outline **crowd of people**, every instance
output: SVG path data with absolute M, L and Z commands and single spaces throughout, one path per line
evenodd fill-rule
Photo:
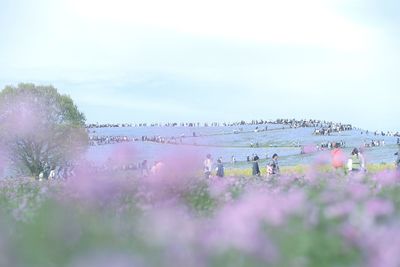
M 135 171 L 139 173 L 141 177 L 146 177 L 152 174 L 153 175 L 160 173 L 164 166 L 164 163 L 160 161 L 156 161 L 151 165 L 149 165 L 147 160 L 142 161 L 128 164 L 118 164 L 114 162 L 109 158 L 104 164 L 98 165 L 94 163 L 89 161 L 85 161 L 82 163 L 74 162 L 76 163 L 69 162 L 62 166 L 45 166 L 43 171 L 39 175 L 37 178 L 40 180 L 49 179 L 47 180 L 60 179 L 65 180 L 76 176 L 76 169 L 84 168 L 87 173 L 92 174 L 98 174 L 110 172 L 121 171 Z
M 234 126 L 255 125 L 276 124 L 280 124 L 290 126 L 291 128 L 310 127 L 321 127 L 325 126 L 329 128 L 329 127 L 333 127 L 336 125 L 342 125 L 333 122 L 317 120 L 309 119 L 304 119 L 300 120 L 294 119 L 281 119 L 272 120 L 256 119 L 248 121 L 243 120 L 232 122 L 183 122 L 149 123 L 102 123 L 104 124 L 95 123 L 87 124 L 85 128 L 110 128 L 133 127 L 207 127 Z
M 396 137 L 400 137 L 400 132 L 388 131 L 387 132 L 381 131 L 376 131 L 372 134 L 375 136 L 383 136 Z M 366 136 L 367 134 L 368 136 L 370 132 L 368 131 L 369 130 L 365 131 Z M 360 134 L 364 134 L 365 133 L 364 132 L 360 132 L 362 133 Z
M 45 164 L 42 171 L 37 178 L 38 179 L 40 180 L 47 179 L 51 180 L 56 179 L 66 179 L 75 175 L 75 169 L 76 165 L 71 162 L 67 162 L 62 166 L 56 166 L 48 164 Z
M 323 150 L 328 149 L 330 150 L 336 148 L 334 147 L 344 148 L 346 147 L 346 143 L 342 140 L 339 142 L 324 142 L 317 146 L 317 150 Z
M 183 138 L 185 138 L 185 135 L 183 134 L 178 137 L 171 137 L 153 136 L 141 136 L 140 140 L 143 142 L 152 142 L 166 144 L 174 144 L 183 143 Z
M 274 154 L 271 159 L 271 160 L 266 166 L 266 174 L 267 176 L 280 174 L 280 169 L 278 159 L 278 155 Z M 208 154 L 203 162 L 204 174 L 207 179 L 211 177 L 213 173 L 214 167 L 213 160 L 211 154 Z M 261 176 L 261 172 L 259 164 L 260 157 L 256 154 L 253 154 L 251 158 L 248 156 L 246 161 L 251 162 L 252 170 L 252 176 Z M 218 177 L 224 177 L 224 165 L 221 157 L 217 159 L 215 167 L 215 175 Z M 232 163 L 235 164 L 237 159 L 232 155 Z
M 104 145 L 121 143 L 128 142 L 138 141 L 138 139 L 133 138 L 135 137 L 123 136 L 101 136 L 91 135 L 93 136 L 89 136 L 89 145 L 94 146 Z
M 383 140 L 372 140 L 370 141 L 364 140 L 364 147 L 368 147 L 366 148 L 373 147 L 378 147 L 385 146 L 385 141 Z
M 119 171 L 135 171 L 139 172 L 141 177 L 147 177 L 151 175 L 156 175 L 162 172 L 165 166 L 163 162 L 159 161 L 155 161 L 150 165 L 147 160 L 130 164 L 117 165 L 111 163 L 111 158 L 107 162 L 100 166 L 90 162 L 85 162 L 85 169 L 90 170 L 93 174 L 99 173 Z M 335 143 L 331 152 L 332 162 L 332 167 L 337 170 L 343 170 L 347 173 L 367 172 L 363 148 L 354 148 L 348 158 L 344 154 L 339 143 Z M 75 171 L 80 165 L 76 163 L 67 162 L 64 166 L 53 166 L 46 164 L 43 171 L 39 175 L 38 179 L 67 179 L 75 176 Z M 217 159 L 215 165 L 211 155 L 209 153 L 203 163 L 204 176 L 209 179 L 214 173 L 218 177 L 225 177 L 225 169 L 223 161 L 221 157 Z M 267 163 L 265 167 L 267 177 L 273 175 L 275 176 L 280 174 L 279 157 L 275 152 L 269 162 L 266 154 Z M 260 158 L 256 153 L 251 156 L 247 156 L 247 162 L 251 163 L 252 173 L 253 176 L 261 176 L 261 169 L 259 164 Z M 399 151 L 394 154 L 396 157 L 395 163 L 397 171 L 400 171 L 400 145 Z M 237 162 L 236 157 L 232 156 L 231 162 L 234 166 Z
M 353 130 L 353 126 L 349 124 L 332 123 L 328 123 L 328 124 L 321 125 L 320 127 L 315 129 L 314 131 L 314 135 L 328 135 L 328 136 L 334 133 L 340 133 L 345 131 L 349 131 Z
M 335 148 L 332 152 L 332 166 L 336 169 L 340 169 L 344 168 L 345 173 L 350 173 L 365 172 L 367 171 L 366 167 L 365 156 L 364 158 L 363 148 L 358 149 L 357 147 L 353 149 L 350 156 L 347 160 L 347 163 L 345 167 L 345 160 L 346 156 L 344 155 L 342 151 L 339 147 L 335 147 Z M 397 158 L 396 157 L 395 164 L 396 168 L 400 173 L 400 145 L 399 147 L 399 151 L 394 154 Z
M 355 129 L 352 125 L 316 120 L 276 119 L 278 120 L 261 120 L 241 121 L 226 123 L 220 123 L 216 122 L 208 123 L 191 122 L 187 123 L 160 123 L 148 124 L 144 123 L 138 124 L 89 124 L 86 128 L 102 128 L 137 127 L 208 127 L 231 126 L 255 125 L 255 132 L 268 131 L 268 124 L 277 124 L 287 126 L 290 128 L 315 128 L 313 134 L 318 135 L 329 135 Z M 342 160 L 345 158 L 341 149 L 346 147 L 346 143 L 342 140 L 338 142 L 325 142 L 315 146 L 315 151 L 319 151 L 327 149 L 331 150 L 332 156 L 332 165 L 335 169 L 340 168 L 344 168 L 350 172 L 365 171 L 365 159 L 361 149 L 354 148 L 346 163 Z M 91 135 L 89 141 L 90 145 L 102 145 L 136 141 L 162 143 L 163 144 L 182 144 L 185 134 L 175 137 L 149 136 L 132 137 L 126 136 L 101 136 Z M 105 165 L 93 168 L 100 172 L 114 170 L 139 170 L 142 176 L 146 176 L 158 173 L 164 166 L 164 163 L 155 161 L 150 167 L 145 159 L 143 162 L 125 166 L 113 166 Z M 219 177 L 224 177 L 225 173 L 222 158 L 218 158 L 214 165 L 211 155 L 207 155 L 204 164 L 204 173 L 206 177 L 210 177 L 215 171 L 215 175 Z M 48 168 L 40 175 L 43 177 L 48 177 L 52 179 L 63 178 L 74 175 L 72 164 L 62 168 Z M 267 163 L 266 167 L 267 175 L 275 175 L 280 173 L 278 159 L 278 155 L 274 154 L 270 160 L 266 155 Z M 259 163 L 260 158 L 254 154 L 251 157 L 247 155 L 247 162 L 251 163 L 253 176 L 260 176 L 261 174 Z M 385 146 L 385 140 L 375 139 L 371 140 L 365 139 L 363 148 L 376 147 Z M 400 136 L 399 132 L 382 132 L 374 131 L 373 136 L 393 136 L 397 137 L 397 143 L 400 148 Z M 398 151 L 397 154 L 396 166 L 400 169 L 400 156 Z M 258 142 L 250 143 L 250 147 L 260 147 Z M 199 137 L 203 135 L 194 132 L 190 137 Z M 243 127 L 238 130 L 236 130 L 232 133 L 238 133 L 243 132 Z M 231 161 L 234 165 L 237 161 L 233 155 Z M 305 147 L 301 146 L 301 154 L 305 153 Z M 362 131 L 361 134 L 372 134 L 368 131 Z
M 178 137 L 173 137 L 151 136 L 132 137 L 128 136 L 103 136 L 91 135 L 89 138 L 89 145 L 94 146 L 107 145 L 111 144 L 115 144 L 127 142 L 136 142 L 140 141 L 145 142 L 151 142 L 163 144 L 182 144 L 183 142 L 184 135 L 182 135 Z

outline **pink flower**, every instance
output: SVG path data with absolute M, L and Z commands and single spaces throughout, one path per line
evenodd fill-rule
M 127 254 L 118 252 L 111 252 L 107 250 L 97 250 L 85 255 L 82 255 L 73 260 L 68 267 L 111 267 L 109 266 L 118 267 L 138 267 L 145 266 L 138 260 L 131 255 L 131 253 Z
M 400 231 L 398 225 L 393 226 L 377 227 L 366 233 L 361 243 L 366 255 L 369 267 L 396 267 L 400 266 Z
M 214 226 L 208 236 L 208 245 L 221 249 L 234 248 L 245 251 L 254 253 L 259 251 L 266 246 L 270 248 L 268 253 L 275 254 L 272 243 L 268 239 L 262 229 L 264 223 L 276 226 L 280 226 L 285 223 L 287 219 L 290 215 L 303 211 L 305 198 L 303 192 L 296 191 L 287 193 L 281 193 L 273 194 L 265 192 L 260 192 L 250 191 L 243 198 L 234 203 L 225 206 L 217 215 L 213 224 Z
M 371 199 L 366 202 L 365 206 L 365 210 L 369 216 L 374 217 L 390 215 L 394 212 L 394 206 L 392 202 L 387 200 L 379 199 Z
M 315 145 L 311 144 L 308 144 L 304 146 L 303 151 L 306 154 L 314 153 L 318 151 L 317 147 Z
M 209 180 L 209 191 L 211 196 L 213 197 L 217 197 L 223 194 L 229 189 L 230 185 L 229 181 L 225 178 L 214 177 Z
M 368 186 L 364 184 L 358 183 L 353 183 L 348 186 L 348 190 L 349 196 L 355 200 L 360 200 L 365 198 L 369 195 L 370 191 Z
M 345 217 L 346 216 L 353 212 L 353 211 L 356 207 L 356 205 L 353 201 L 349 200 L 348 201 L 338 202 L 340 203 L 333 204 L 327 207 L 325 211 L 325 216 L 330 219 Z
M 358 245 L 361 237 L 361 230 L 353 225 L 346 223 L 341 227 L 340 232 L 342 235 L 342 236 L 346 238 L 346 240 L 353 244 L 354 244 Z
M 400 179 L 399 174 L 395 171 L 388 170 L 384 170 L 376 174 L 372 179 L 382 186 L 390 186 L 396 184 Z

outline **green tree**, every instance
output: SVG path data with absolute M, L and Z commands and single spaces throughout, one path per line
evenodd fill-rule
M 87 145 L 88 141 L 88 135 L 85 129 L 85 118 L 84 114 L 80 112 L 69 96 L 60 94 L 54 86 L 37 86 L 33 84 L 20 84 L 16 87 L 12 86 L 5 87 L 0 93 L 0 149 L 6 152 L 12 165 L 20 174 L 36 176 L 52 167 L 61 166 L 67 162 L 76 158 L 83 152 Z

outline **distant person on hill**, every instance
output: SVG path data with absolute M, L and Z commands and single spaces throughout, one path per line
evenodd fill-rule
M 396 163 L 395 161 L 397 171 L 399 171 L 400 173 L 400 149 L 399 147 L 399 151 L 394 154 L 397 156 Z
M 258 160 L 259 160 L 259 157 L 256 155 L 254 155 L 252 159 L 252 175 L 255 176 L 260 176 L 260 172 Z
M 279 158 L 277 154 L 276 153 L 272 156 L 272 160 L 270 164 L 271 174 L 275 175 L 280 174 L 280 169 L 278 159 Z
M 211 175 L 212 165 L 213 165 L 211 155 L 209 154 L 207 154 L 206 159 L 204 161 L 204 172 L 205 178 L 209 179 Z
M 224 166 L 222 162 L 222 160 L 220 157 L 217 161 L 217 170 L 216 175 L 219 177 L 224 177 Z
M 236 159 L 234 155 L 232 155 L 231 160 L 232 164 L 235 164 L 236 163 Z

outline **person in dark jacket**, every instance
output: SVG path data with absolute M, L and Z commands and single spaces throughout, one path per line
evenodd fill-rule
M 275 153 L 272 158 L 272 160 L 270 164 L 271 170 L 272 168 L 272 173 L 273 175 L 280 174 L 280 169 L 278 161 L 278 155 Z
M 395 164 L 396 162 L 396 167 L 397 171 L 399 171 L 400 173 L 400 148 L 398 153 L 397 151 L 395 154 L 397 157 L 396 161 Z
M 217 161 L 217 171 L 216 175 L 219 177 L 224 177 L 224 166 L 220 157 Z
M 259 157 L 256 155 L 254 155 L 252 159 L 252 175 L 255 176 L 260 176 L 260 172 L 258 160 L 259 160 Z

